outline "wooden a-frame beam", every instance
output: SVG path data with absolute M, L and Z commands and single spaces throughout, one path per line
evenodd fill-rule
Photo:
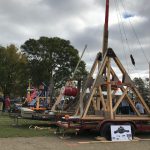
M 140 94 L 136 88 L 137 87 L 133 87 L 133 90 L 135 94 L 139 97 L 140 101 L 144 107 L 147 113 L 150 114 L 150 110 L 143 99 Z M 125 69 L 117 57 L 115 57 L 113 58 L 119 68 L 123 74 L 123 75 L 127 74 L 126 70 Z M 139 114 L 136 108 L 133 107 L 133 108 L 136 112 L 138 114 L 139 116 Z M 111 70 L 111 71 L 114 75 L 115 72 Z M 127 99 L 130 101 L 131 100 L 128 96 L 128 95 L 126 96 L 130 99 Z M 128 77 L 130 78 L 129 75 Z M 132 86 L 132 83 L 131 84 Z
M 93 64 L 89 74 L 86 81 L 85 86 L 83 89 L 83 91 L 80 95 L 79 101 L 79 105 L 76 110 L 75 114 L 76 116 L 79 112 L 80 109 L 80 116 L 82 116 L 83 112 L 83 100 L 86 94 L 87 85 L 89 81 L 90 78 L 92 77 L 95 70 L 97 66 L 98 62 L 98 53 L 96 57 L 96 58 Z
M 126 96 L 128 101 L 132 108 L 137 114 L 139 117 L 141 115 L 135 106 L 133 102 L 130 97 L 126 94 L 125 96 Z M 125 90 L 123 86 L 121 89 L 124 93 Z
M 111 84 L 108 84 L 107 87 L 107 97 L 108 105 L 107 109 L 108 107 L 107 112 L 108 110 L 109 114 L 110 119 L 113 119 L 114 116 L 113 115 L 112 102 L 112 97 L 111 88 Z M 110 62 L 111 58 L 109 56 L 107 63 L 107 82 L 110 83 L 110 79 L 111 69 Z
M 100 96 L 100 100 L 101 100 L 104 111 L 106 111 L 107 110 L 106 105 L 102 91 L 101 87 L 100 85 L 98 89 L 99 89 Z
M 57 99 L 52 107 L 51 111 L 55 111 L 57 105 L 60 103 L 63 96 L 62 92 L 57 98 Z
M 119 105 L 122 101 L 125 96 L 126 95 L 129 88 L 126 88 L 124 92 L 118 100 L 114 107 L 113 108 L 113 112 L 115 112 Z
M 133 89 L 134 90 L 136 95 L 139 97 L 140 101 L 148 114 L 150 115 L 150 107 L 149 109 L 144 100 L 138 91 L 134 86 Z
M 85 109 L 83 116 L 83 119 L 85 117 L 89 108 L 91 101 L 96 89 L 95 85 L 96 85 L 97 80 L 98 76 L 102 74 L 103 72 L 103 70 L 108 60 L 108 56 L 107 58 L 106 55 L 105 56 L 102 63 L 100 68 L 99 69 L 97 76 L 93 84 L 93 86 L 91 90 L 90 91 L 90 97 L 86 106 Z M 83 96 L 82 99 L 83 101 Z M 81 112 L 80 111 L 80 113 L 81 113 Z
M 90 97 L 86 106 L 83 116 L 83 118 L 86 116 L 90 105 L 93 98 L 93 96 L 95 92 L 96 88 L 94 86 L 91 92 Z
M 139 117 L 140 115 L 140 114 L 138 110 L 136 108 L 134 104 L 130 98 L 127 94 L 126 92 L 125 96 L 126 96 L 128 101 L 130 104 L 132 108 L 136 113 Z M 118 77 L 116 75 L 113 69 L 114 68 L 111 68 L 111 72 L 116 76 L 117 79 Z M 120 88 L 123 93 L 125 93 L 125 89 L 126 88 L 122 87 Z M 115 109 L 117 109 L 116 107 Z M 118 80 L 119 80 L 120 79 L 118 79 Z

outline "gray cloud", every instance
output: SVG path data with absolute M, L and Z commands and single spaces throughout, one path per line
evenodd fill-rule
M 24 1 L 18 0 L 0 0 L 0 17 L 1 21 L 0 26 L 0 34 L 1 32 L 0 43 L 2 45 L 7 45 L 11 43 L 15 43 L 18 47 L 30 38 L 35 38 L 37 39 L 41 36 L 50 36 L 48 37 L 57 36 L 69 40 L 80 52 L 80 54 L 83 49 L 85 44 L 89 45 L 83 58 L 87 64 L 89 70 L 95 58 L 97 52 L 102 48 L 103 28 L 104 17 L 105 7 L 105 0 L 82 0 L 78 1 L 72 0 L 28 0 Z M 110 13 L 109 36 L 109 47 L 113 48 L 123 64 L 127 68 L 132 69 L 136 69 L 131 65 L 130 56 L 131 52 L 135 58 L 136 64 L 136 68 L 144 73 L 148 71 L 148 64 L 145 58 L 144 53 L 149 60 L 150 54 L 149 50 L 150 48 L 150 37 L 149 39 L 150 32 L 149 28 L 150 24 L 150 1 L 145 0 L 139 1 L 123 0 L 111 0 L 110 3 Z M 120 9 L 120 14 L 123 15 L 123 13 L 128 12 L 133 13 L 137 19 L 130 18 L 137 34 L 141 42 L 144 51 L 142 51 L 129 22 L 129 19 L 127 19 L 124 27 L 127 37 L 129 45 L 125 44 L 126 40 L 124 36 L 124 49 L 122 43 L 118 25 L 117 21 L 114 17 L 116 10 L 115 3 L 113 3 L 117 1 Z M 123 1 L 124 7 L 121 5 Z M 128 62 L 128 66 L 126 62 Z

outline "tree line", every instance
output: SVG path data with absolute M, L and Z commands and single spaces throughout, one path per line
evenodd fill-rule
M 47 85 L 52 85 L 56 89 L 61 88 L 65 83 L 72 75 L 77 64 L 79 60 L 79 53 L 77 49 L 72 46 L 69 40 L 65 40 L 57 37 L 48 38 L 50 37 L 40 37 L 38 40 L 34 39 L 30 39 L 24 42 L 21 46 L 19 50 L 15 45 L 10 45 L 6 47 L 0 46 L 0 91 L 4 96 L 8 95 L 12 97 L 25 96 L 28 85 L 28 80 L 31 79 L 33 85 L 38 87 L 43 81 Z M 147 101 L 150 99 L 149 88 L 149 78 L 144 79 L 140 78 L 134 78 L 134 82 L 139 91 L 145 100 Z M 86 65 L 84 61 L 81 62 L 75 75 L 75 80 L 83 80 L 87 75 Z
M 147 78 L 143 79 L 139 77 L 140 78 L 135 77 L 133 80 L 135 84 L 135 85 L 140 93 L 142 97 L 146 102 L 150 107 L 150 95 L 149 82 L 149 78 Z
M 77 49 L 72 46 L 69 40 L 66 40 L 56 37 L 51 38 L 47 37 L 40 37 L 38 40 L 34 39 L 28 39 L 25 43 L 21 45 L 20 50 L 14 45 L 10 45 L 6 47 L 0 47 L 0 91 L 5 95 L 3 96 L 9 95 L 12 97 L 21 96 L 25 96 L 28 85 L 28 81 L 30 78 L 33 85 L 38 87 L 42 82 L 47 85 L 53 83 L 53 88 L 57 89 L 63 86 L 68 79 L 70 79 L 79 60 L 79 53 Z M 75 77 L 76 80 L 82 80 L 87 74 L 85 61 L 81 61 L 79 66 L 76 72 Z

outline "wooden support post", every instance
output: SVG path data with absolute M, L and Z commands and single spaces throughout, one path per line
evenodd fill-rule
M 39 109 L 39 95 L 36 99 L 37 103 L 36 104 L 36 109 Z
M 119 99 L 113 108 L 113 112 L 115 112 L 119 105 L 122 101 L 126 94 L 127 94 L 128 88 L 126 88 L 124 92 Z
M 110 69 L 111 71 L 110 62 L 110 58 L 108 58 L 107 67 L 107 81 L 109 84 L 107 86 L 107 98 L 109 102 L 108 111 L 110 114 L 109 113 L 110 117 L 109 115 L 110 119 L 113 119 L 113 115 L 112 104 L 112 95 L 111 90 L 110 77 Z
M 140 114 L 136 108 L 134 104 L 130 98 L 127 94 L 124 95 L 127 97 L 128 101 L 130 104 L 132 108 L 137 114 L 139 117 L 140 115 Z M 125 71 L 125 70 L 117 58 L 117 62 L 119 62 L 118 65 L 120 64 L 123 72 Z M 111 72 L 118 78 L 116 75 L 113 69 L 111 67 Z M 121 88 L 120 88 L 122 92 L 125 92 L 125 88 L 123 87 Z M 118 80 L 119 80 L 120 79 L 118 79 Z
M 97 110 L 100 110 L 100 97 L 97 97 Z
M 97 81 L 98 76 L 103 73 L 103 70 L 105 66 L 108 59 L 106 56 L 106 53 L 105 56 L 101 64 L 101 67 L 100 67 L 97 75 L 92 87 L 91 91 L 91 93 L 94 88 L 92 88 L 96 86 L 95 85 Z M 86 89 L 87 89 L 86 87 L 81 95 L 79 102 L 80 100 L 80 116 L 84 115 L 83 114 L 83 108 L 84 110 L 83 106 L 84 108 L 83 104 L 83 100 L 86 93 Z M 91 71 L 89 77 L 91 74 L 92 76 L 96 67 L 97 64 L 96 61 L 97 63 L 96 59 L 95 62 L 92 68 L 93 68 Z M 91 100 L 89 100 L 90 102 L 91 104 Z M 78 107 L 77 109 L 79 110 Z M 77 115 L 77 112 L 76 113 Z
M 140 114 L 138 110 L 136 109 L 135 105 L 129 96 L 127 94 L 124 96 L 126 96 L 128 101 L 132 108 L 137 114 L 139 117 L 140 115 Z M 124 92 L 126 90 L 123 88 L 120 89 Z
M 150 116 L 150 110 L 146 104 L 144 100 L 141 96 L 137 89 L 135 87 L 133 88 L 136 94 L 139 98 L 141 103 L 145 109 L 145 110 Z
M 117 65 L 121 71 L 123 75 L 124 73 L 125 75 L 126 71 L 125 69 L 117 57 L 115 57 L 114 60 Z
M 97 110 L 97 108 L 95 100 L 92 98 L 93 107 L 96 112 Z
M 80 95 L 79 102 L 79 107 L 77 107 L 75 114 L 76 116 L 79 112 L 80 109 L 80 116 L 84 115 L 83 114 L 83 106 L 84 108 L 83 104 L 83 100 L 86 94 L 87 86 L 88 82 L 90 78 L 91 77 L 92 77 L 97 65 L 98 61 L 98 56 L 97 56 L 94 62 L 91 70 L 87 78 L 87 80 L 85 84 L 85 88 L 84 86 L 83 91 Z
M 61 93 L 57 98 L 57 99 L 51 110 L 51 111 L 55 111 L 56 107 L 56 104 L 57 106 L 60 102 L 62 98 L 63 94 Z
M 106 52 L 107 52 L 108 44 L 108 27 L 109 13 L 109 0 L 106 0 L 106 4 L 105 17 L 104 29 L 103 38 L 103 46 L 102 50 L 103 58 Z
M 102 74 L 107 61 L 108 61 L 108 57 L 106 57 L 106 53 L 100 68 L 99 69 L 98 73 L 95 80 L 93 84 L 93 86 L 91 90 L 92 93 L 89 100 L 88 101 L 88 105 L 86 107 L 83 117 L 85 117 L 89 108 L 91 101 L 92 98 L 94 93 L 95 93 L 96 86 L 95 88 L 95 86 L 97 82 L 98 76 Z M 83 98 L 82 99 L 83 101 Z M 80 113 L 81 113 L 81 112 L 80 111 Z
M 93 88 L 93 89 L 90 94 L 90 97 L 86 106 L 85 113 L 84 111 L 83 118 L 87 115 L 87 112 L 91 103 L 93 96 L 95 92 L 96 88 Z
M 104 111 L 108 110 L 106 109 L 106 105 L 103 95 L 102 90 L 100 85 L 99 87 L 100 99 L 101 100 Z

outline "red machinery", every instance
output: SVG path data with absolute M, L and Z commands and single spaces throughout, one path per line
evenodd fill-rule
M 74 96 L 75 98 L 76 94 L 77 96 L 78 90 L 76 87 L 66 86 L 64 90 L 64 93 L 62 93 L 66 96 Z

